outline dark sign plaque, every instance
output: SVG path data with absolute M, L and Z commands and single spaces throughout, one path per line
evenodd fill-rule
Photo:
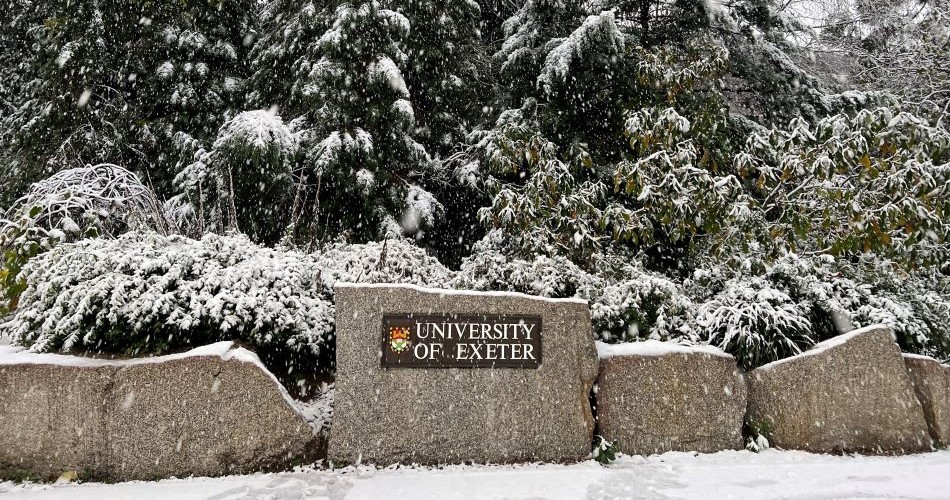
M 382 367 L 429 368 L 476 368 L 483 367 L 536 368 L 540 366 L 542 353 L 542 324 L 540 316 L 520 315 L 426 315 L 401 314 L 397 315 L 384 315 L 382 323 Z

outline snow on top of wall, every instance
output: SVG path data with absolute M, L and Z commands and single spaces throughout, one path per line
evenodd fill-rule
M 661 356 L 675 354 L 701 354 L 718 356 L 733 359 L 733 356 L 716 347 L 709 345 L 695 345 L 691 346 L 655 340 L 647 340 L 645 341 L 631 342 L 619 344 L 608 344 L 600 341 L 596 342 L 596 346 L 599 358 L 604 359 L 621 356 Z
M 893 340 L 894 334 L 892 329 L 886 325 L 882 324 L 876 324 L 860 328 L 818 343 L 813 346 L 808 350 L 794 356 L 769 363 L 760 367 L 760 369 L 770 369 L 787 362 L 804 357 L 812 356 L 821 354 L 834 347 L 839 346 L 861 335 L 878 330 L 884 330 L 890 333 Z
M 421 292 L 457 296 L 461 295 L 476 296 L 526 298 L 557 303 L 578 303 L 586 305 L 589 304 L 587 300 L 576 298 L 551 298 L 526 294 L 518 292 L 494 291 L 479 291 L 448 289 L 426 287 L 409 284 L 385 283 L 378 283 L 374 284 L 364 283 L 337 282 L 334 287 L 353 288 L 407 288 Z
M 0 345 L 0 365 L 27 364 L 42 364 L 75 367 L 97 367 L 108 366 L 121 367 L 145 364 L 151 364 L 202 356 L 216 356 L 225 361 L 233 359 L 239 361 L 255 364 L 266 371 L 256 354 L 242 347 L 236 347 L 233 341 L 221 341 L 209 345 L 201 346 L 185 352 L 161 356 L 119 360 L 103 359 L 62 354 L 29 352 L 25 348 L 11 345 Z
M 947 367 L 950 368 L 950 365 L 943 363 L 939 360 L 933 357 L 929 356 L 911 353 L 902 353 L 902 356 L 905 358 L 926 361 L 937 363 L 943 367 Z

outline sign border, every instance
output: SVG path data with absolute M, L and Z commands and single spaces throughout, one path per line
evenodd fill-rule
M 478 369 L 482 368 L 497 369 L 505 368 L 518 369 L 539 369 L 543 363 L 543 325 L 542 316 L 537 314 L 527 314 L 505 313 L 500 314 L 484 313 L 455 313 L 445 314 L 431 313 L 427 314 L 417 313 L 396 313 L 392 314 L 382 314 L 380 330 L 380 367 L 386 369 L 394 368 L 399 369 L 422 368 L 447 369 L 451 368 L 470 369 Z M 447 365 L 442 361 L 417 360 L 407 363 L 387 363 L 385 355 L 389 341 L 389 332 L 387 326 L 387 319 L 402 320 L 411 320 L 419 318 L 432 318 L 430 317 L 450 318 L 454 321 L 465 322 L 466 318 L 474 322 L 485 322 L 489 319 L 503 321 L 508 318 L 535 320 L 538 326 L 537 357 L 536 361 L 526 360 L 482 360 L 467 364 L 457 364 Z

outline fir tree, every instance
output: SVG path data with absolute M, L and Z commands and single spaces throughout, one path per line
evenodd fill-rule
M 263 4 L 258 12 L 260 27 L 260 35 L 257 39 L 250 55 L 252 71 L 248 87 L 248 99 L 251 105 L 267 109 L 275 105 L 283 116 L 298 117 L 307 113 L 307 103 L 305 89 L 310 71 L 320 59 L 320 36 L 328 29 L 333 20 L 334 2 L 303 0 L 272 0 Z
M 502 88 L 507 89 L 502 95 L 504 109 L 520 107 L 525 98 L 536 95 L 535 91 L 538 75 L 548 53 L 561 37 L 567 36 L 580 22 L 585 15 L 580 3 L 562 0 L 526 0 L 520 9 L 505 21 L 503 25 L 505 39 L 501 47 L 494 55 Z
M 18 182 L 4 185 L 5 197 L 22 190 L 23 185 L 70 166 L 104 162 L 118 163 L 142 173 L 143 177 L 167 194 L 178 163 L 174 139 L 179 134 L 200 139 L 210 139 L 239 94 L 244 71 L 244 47 L 251 29 L 252 1 L 228 2 L 133 2 L 126 0 L 96 0 L 78 3 L 65 0 L 56 0 L 43 5 L 48 17 L 26 29 L 33 37 L 32 53 L 26 63 L 28 78 L 23 96 L 14 110 L 3 119 L 3 126 L 10 134 L 4 142 L 3 175 Z
M 15 111 L 25 90 L 24 86 L 28 79 L 28 62 L 33 49 L 35 30 L 30 29 L 42 24 L 43 20 L 46 19 L 45 2 L 35 3 L 31 0 L 5 0 L 0 3 L 0 49 L 0 116 L 7 116 Z M 0 144 L 9 130 L 0 128 Z
M 256 110 L 240 113 L 223 125 L 206 160 L 212 169 L 219 206 L 219 213 L 223 214 L 226 227 L 239 229 L 255 241 L 270 244 L 278 242 L 285 225 L 291 222 L 289 218 L 293 192 L 293 168 L 297 150 L 297 141 L 289 129 L 273 111 Z
M 479 27 L 480 7 L 472 0 L 453 0 L 442 2 L 427 0 L 402 0 L 400 10 L 409 20 L 411 29 L 405 42 L 407 57 L 405 76 L 413 102 L 420 141 L 424 142 L 433 154 L 438 153 L 442 156 L 451 151 L 462 139 L 480 113 L 478 76 L 479 64 L 482 58 Z
M 344 3 L 337 8 L 331 27 L 320 38 L 321 59 L 314 64 L 306 91 L 310 100 L 309 128 L 304 135 L 308 151 L 306 160 L 311 169 L 316 187 L 313 204 L 312 227 L 316 235 L 349 233 L 357 241 L 416 232 L 435 223 L 443 208 L 419 183 L 422 178 L 432 174 L 433 163 L 424 147 L 415 138 L 415 112 L 402 70 L 408 58 L 403 45 L 411 27 L 405 16 L 374 0 L 356 4 Z
M 418 138 L 439 163 L 449 162 L 466 135 L 484 116 L 482 103 L 488 99 L 493 88 L 486 82 L 484 72 L 488 63 L 487 48 L 481 37 L 480 25 L 481 9 L 474 0 L 451 0 L 444 2 L 425 0 L 400 0 L 398 6 L 408 19 L 411 28 L 405 44 L 408 57 L 405 74 L 416 117 Z M 462 256 L 467 253 L 467 244 L 482 230 L 476 218 L 477 209 L 488 201 L 456 174 L 436 178 L 424 179 L 425 185 L 444 206 L 444 216 L 428 231 L 420 235 L 419 243 L 430 248 L 446 263 L 457 266 Z

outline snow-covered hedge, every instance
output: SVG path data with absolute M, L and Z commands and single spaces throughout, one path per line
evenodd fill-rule
M 591 258 L 597 270 L 593 272 L 583 269 L 565 257 L 537 255 L 530 259 L 510 258 L 506 252 L 506 242 L 499 231 L 490 231 L 474 248 L 471 256 L 464 261 L 451 286 L 458 288 L 488 291 L 513 291 L 549 297 L 576 297 L 588 300 L 591 308 L 593 330 L 598 339 L 609 342 L 651 339 L 697 341 L 693 325 L 695 306 L 682 286 L 671 280 L 643 270 L 640 266 L 633 264 L 631 256 L 594 254 Z
M 329 289 L 338 281 L 360 283 L 400 283 L 434 287 L 447 287 L 452 277 L 452 272 L 423 249 L 404 239 L 392 239 L 381 242 L 372 242 L 364 244 L 333 244 L 315 257 L 319 268 L 323 274 L 323 281 Z
M 510 243 L 501 231 L 493 230 L 473 246 L 472 255 L 464 260 L 460 270 L 454 278 L 452 286 L 456 288 L 485 291 L 512 291 L 548 297 L 560 298 L 577 296 L 587 298 L 593 293 L 592 289 L 602 288 L 604 280 L 585 271 L 565 257 L 536 255 L 530 258 L 518 258 L 510 256 Z
M 618 283 L 612 284 L 604 288 L 602 294 L 591 303 L 591 311 L 596 333 L 604 341 L 625 341 L 643 339 L 697 341 L 695 322 L 696 305 L 679 284 L 665 277 L 642 271 L 638 271 Z
M 747 368 L 753 368 L 771 361 L 798 354 L 812 345 L 814 341 L 811 335 L 812 326 L 805 310 L 786 293 L 773 287 L 767 280 L 756 277 L 745 279 L 738 278 L 729 281 L 723 290 L 699 308 L 697 323 L 709 342 L 736 356 L 741 365 Z
M 134 231 L 115 239 L 92 239 L 61 245 L 34 258 L 24 269 L 28 285 L 10 319 L 2 325 L 2 331 L 34 351 L 63 351 L 86 350 L 140 355 L 157 353 L 229 339 L 239 339 L 255 346 L 271 369 L 285 374 L 315 361 L 328 346 L 333 333 L 333 307 L 310 256 L 255 246 L 245 237 L 208 235 L 199 240 Z
M 389 282 L 446 287 L 453 274 L 422 249 L 408 241 L 396 239 L 383 242 L 351 245 L 334 244 L 325 251 L 309 254 L 291 250 L 258 246 L 242 235 L 207 235 L 198 240 L 149 232 L 132 232 L 114 239 L 89 239 L 56 247 L 33 258 L 23 271 L 27 286 L 10 318 L 0 326 L 0 332 L 35 351 L 86 351 L 142 355 L 158 354 L 222 340 L 237 339 L 252 345 L 270 369 L 280 376 L 332 369 L 335 312 L 332 287 L 338 281 L 377 283 Z
M 770 268 L 765 277 L 785 289 L 800 306 L 810 309 L 815 340 L 820 341 L 847 330 L 877 324 L 886 324 L 894 330 L 898 342 L 904 350 L 946 359 L 950 356 L 950 324 L 946 321 L 950 316 L 950 276 L 924 268 L 913 272 L 902 271 L 892 262 L 869 255 L 860 260 L 846 261 L 828 256 L 805 258 L 791 255 L 785 257 Z
M 687 343 L 708 342 L 734 354 L 743 366 L 752 367 L 801 352 L 813 343 L 874 321 L 892 325 L 904 349 L 945 358 L 950 350 L 948 279 L 936 277 L 900 275 L 880 263 L 865 265 L 838 262 L 829 257 L 803 258 L 791 254 L 757 275 L 731 274 L 709 268 L 684 281 L 647 271 L 631 255 L 593 254 L 594 270 L 583 269 L 567 258 L 536 255 L 530 258 L 511 258 L 494 231 L 479 243 L 459 271 L 451 271 L 410 240 L 397 239 L 361 244 L 335 244 L 315 253 L 258 246 L 242 235 L 207 235 L 200 240 L 136 231 L 114 239 L 98 238 L 62 244 L 31 259 L 22 271 L 26 285 L 19 304 L 0 330 L 35 351 L 88 351 L 143 355 L 162 353 L 220 340 L 237 339 L 252 345 L 272 370 L 287 381 L 320 370 L 331 370 L 335 342 L 333 288 L 337 282 L 398 283 L 477 290 L 517 291 L 549 297 L 579 297 L 590 301 L 594 335 L 608 343 L 654 339 Z

